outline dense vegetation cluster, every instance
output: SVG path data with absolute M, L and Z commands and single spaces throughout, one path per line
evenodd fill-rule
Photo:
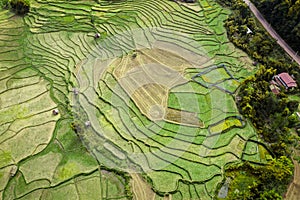
M 266 67 L 262 66 L 253 77 L 248 78 L 243 84 L 240 89 L 239 95 L 242 97 L 240 102 L 238 104 L 242 113 L 252 121 L 258 132 L 269 145 L 272 151 L 277 157 L 285 155 L 290 155 L 290 149 L 287 147 L 297 141 L 295 137 L 290 132 L 290 128 L 294 127 L 298 121 L 298 120 L 294 113 L 298 106 L 298 101 L 289 100 L 287 95 L 282 87 L 282 91 L 278 96 L 272 93 L 269 88 L 269 80 L 275 75 L 277 70 L 273 68 L 266 69 Z
M 288 0 L 290 1 L 284 0 L 254 0 L 253 2 L 262 13 L 272 26 L 295 51 L 300 51 L 300 0 Z
M 29 12 L 30 6 L 30 1 L 28 0 L 0 0 L 0 4 L 1 8 L 6 8 L 10 9 L 17 14 L 22 15 L 23 15 Z
M 283 199 L 281 194 L 285 192 L 285 187 L 289 182 L 293 173 L 293 165 L 290 159 L 284 156 L 277 159 L 273 159 L 266 164 L 266 166 L 257 166 L 247 162 L 243 163 L 244 164 L 233 165 L 228 168 L 226 174 L 230 181 L 232 186 L 229 191 L 227 199 L 258 199 L 262 200 L 275 199 Z
M 271 37 L 262 27 L 252 14 L 243 0 L 231 0 L 227 1 L 223 0 L 217 0 L 224 6 L 228 6 L 232 9 L 232 13 L 229 17 L 225 22 L 227 33 L 229 38 L 235 45 L 243 50 L 255 60 L 264 65 L 268 68 L 273 67 L 271 68 L 277 69 L 277 73 L 284 72 L 288 72 L 296 76 L 298 82 L 300 82 L 299 72 L 297 69 L 296 64 L 286 61 L 289 59 L 279 45 L 277 45 L 275 40 L 271 38 Z M 248 27 L 253 33 L 247 33 Z

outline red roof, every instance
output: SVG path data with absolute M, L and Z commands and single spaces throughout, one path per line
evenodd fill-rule
M 272 92 L 277 95 L 277 94 L 281 93 L 280 92 L 279 88 L 275 87 L 277 86 L 272 84 L 269 86 Z
M 287 87 L 291 88 L 292 87 L 297 87 L 296 81 L 294 80 L 293 79 L 288 73 L 284 72 L 285 73 L 282 73 L 278 75 L 281 79 L 287 86 Z
M 278 85 L 276 81 L 272 80 L 270 82 L 271 85 L 276 85 L 277 86 Z

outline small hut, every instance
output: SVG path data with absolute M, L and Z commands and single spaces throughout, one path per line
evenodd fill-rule
M 73 88 L 73 92 L 76 96 L 77 94 L 78 96 L 79 92 L 77 88 Z
M 99 39 L 101 35 L 99 34 L 101 33 L 96 33 L 94 37 L 95 39 Z
M 59 110 L 58 109 L 54 109 L 52 112 L 53 115 L 55 116 L 59 114 Z
M 91 126 L 91 122 L 90 121 L 86 121 L 85 124 L 86 128 L 87 127 Z

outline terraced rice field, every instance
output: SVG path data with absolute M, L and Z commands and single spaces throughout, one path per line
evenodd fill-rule
M 31 10 L 24 18 L 18 17 L 7 11 L 0 11 L 0 117 L 0 199 L 64 199 L 67 195 L 69 199 L 127 199 L 132 197 L 136 199 L 148 199 L 147 194 L 155 199 L 213 199 L 217 193 L 216 189 L 224 179 L 224 167 L 228 164 L 245 160 L 256 162 L 265 162 L 267 151 L 259 144 L 254 130 L 240 115 L 234 102 L 234 93 L 241 81 L 254 72 L 250 60 L 245 53 L 237 49 L 228 41 L 223 22 L 230 12 L 212 1 L 208 0 L 189 5 L 166 0 L 126 1 L 113 2 L 36 0 L 31 0 Z M 58 109 L 59 115 L 51 114 L 54 109 Z M 100 38 L 94 39 L 95 33 L 100 33 Z

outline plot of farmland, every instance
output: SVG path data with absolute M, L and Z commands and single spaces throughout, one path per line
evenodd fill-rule
M 245 160 L 265 162 L 266 149 L 256 143 L 256 134 L 252 127 L 241 118 L 234 101 L 234 93 L 242 80 L 253 73 L 251 62 L 247 55 L 234 47 L 228 40 L 223 22 L 230 12 L 212 1 L 198 1 L 192 5 L 167 0 L 125 1 L 74 1 L 32 0 L 30 12 L 23 18 L 4 10 L 0 12 L 0 173 L 0 199 L 66 199 L 117 199 L 144 198 L 147 194 L 156 199 L 162 199 L 165 194 L 171 199 L 211 199 L 215 197 L 218 184 L 222 183 L 225 164 Z M 59 114 L 53 114 L 53 109 L 58 110 Z M 93 37 L 99 32 L 99 38 Z

